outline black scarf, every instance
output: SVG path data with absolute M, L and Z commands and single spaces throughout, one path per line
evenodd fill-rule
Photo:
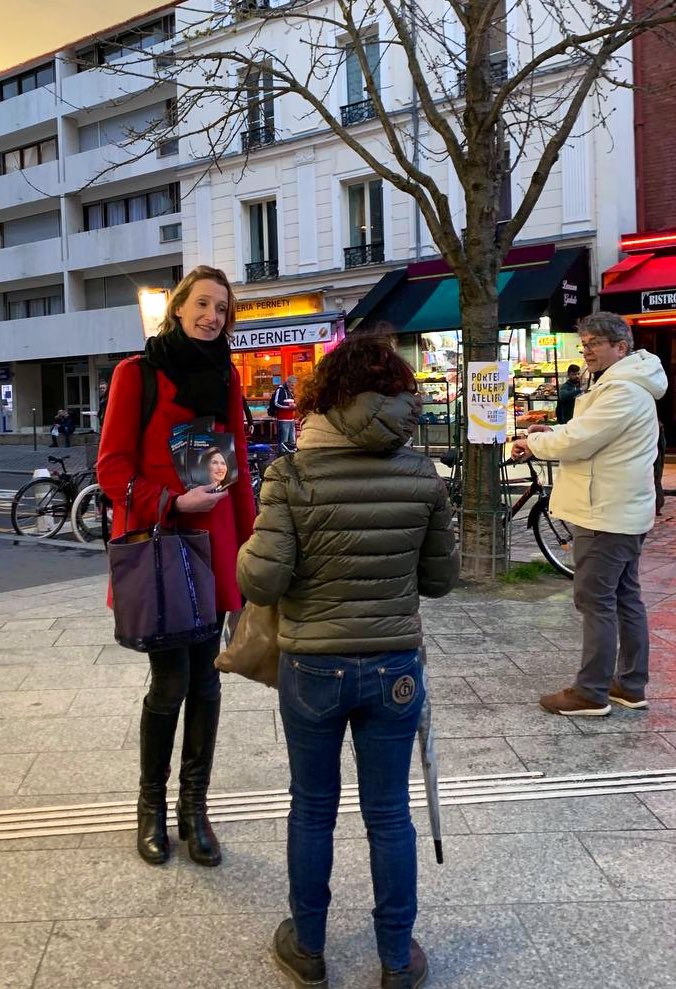
M 150 365 L 162 371 L 178 387 L 175 400 L 178 404 L 193 409 L 197 416 L 213 416 L 222 421 L 227 420 L 231 357 L 229 342 L 224 333 L 212 341 L 197 340 L 186 335 L 179 326 L 169 332 L 147 339 L 145 351 L 146 359 Z

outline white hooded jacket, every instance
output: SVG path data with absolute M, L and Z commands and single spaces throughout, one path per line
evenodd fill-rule
M 654 525 L 655 503 L 653 464 L 657 454 L 658 424 L 655 403 L 667 390 L 667 378 L 658 357 L 644 350 L 638 350 L 610 366 L 586 393 L 577 398 L 573 417 L 568 423 L 554 427 L 553 431 L 533 433 L 528 436 L 528 444 L 535 457 L 546 460 L 559 460 L 560 466 L 555 477 L 550 506 L 553 514 L 573 524 L 593 530 L 642 535 Z

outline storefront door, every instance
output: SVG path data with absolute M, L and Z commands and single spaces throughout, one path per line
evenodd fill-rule
M 70 412 L 74 419 L 77 427 L 85 426 L 89 428 L 91 425 L 87 416 L 83 418 L 82 413 L 90 410 L 89 373 L 88 363 L 84 362 L 64 364 L 65 372 L 65 395 L 66 399 L 65 406 Z
M 655 328 L 634 326 L 633 332 L 636 349 L 645 349 L 659 357 L 667 375 L 669 384 L 666 395 L 657 402 L 657 408 L 658 416 L 664 425 L 668 448 L 676 449 L 676 326 Z

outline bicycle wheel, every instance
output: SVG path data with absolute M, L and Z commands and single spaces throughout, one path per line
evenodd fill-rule
M 533 528 L 536 541 L 546 560 L 562 574 L 571 579 L 574 575 L 573 550 L 573 534 L 569 525 L 562 520 L 556 518 L 550 514 L 548 500 L 539 502 L 536 513 L 533 519 Z
M 11 508 L 11 522 L 16 534 L 42 538 L 51 538 L 61 530 L 69 514 L 69 501 L 60 483 L 52 478 L 31 480 L 16 493 Z
M 102 514 L 105 510 L 102 500 L 102 493 L 98 484 L 91 484 L 81 490 L 74 501 L 71 513 L 71 520 L 73 533 L 80 542 L 87 543 L 103 538 Z

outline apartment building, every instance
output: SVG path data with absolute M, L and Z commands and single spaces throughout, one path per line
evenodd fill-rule
M 178 142 L 172 139 L 140 158 L 150 143 L 141 136 L 157 121 L 170 120 L 176 87 L 159 81 L 154 60 L 139 59 L 138 52 L 160 54 L 172 45 L 176 25 L 172 9 L 163 6 L 141 20 L 114 27 L 101 38 L 89 39 L 0 75 L 0 377 L 4 413 L 0 428 L 25 431 L 32 426 L 33 408 L 38 426 L 49 426 L 56 410 L 67 405 L 83 429 L 93 425 L 89 413 L 97 408 L 99 379 L 108 376 L 122 355 L 142 349 L 143 341 L 136 291 L 143 285 L 171 287 L 180 276 L 182 261 Z M 100 69 L 113 64 L 123 70 L 117 75 Z
M 270 69 L 262 58 L 259 72 L 249 72 L 241 129 L 224 151 L 218 169 L 208 169 L 208 139 L 195 134 L 203 106 L 180 124 L 191 135 L 191 157 L 181 140 L 183 245 L 185 269 L 198 262 L 220 264 L 233 278 L 240 303 L 239 362 L 249 400 L 263 408 L 272 385 L 290 373 L 303 374 L 342 331 L 342 314 L 383 316 L 401 331 L 404 352 L 420 370 L 427 359 L 455 359 L 461 322 L 456 279 L 447 278 L 448 298 L 441 298 L 441 310 L 431 313 L 415 300 L 427 301 L 441 276 L 449 275 L 411 198 L 381 178 L 293 93 L 273 101 Z M 597 290 L 599 270 L 616 259 L 617 237 L 634 223 L 632 101 L 626 88 L 604 92 L 607 128 L 594 126 L 594 101 L 590 100 L 553 170 L 540 201 L 520 235 L 519 250 L 503 280 L 530 264 L 539 274 L 513 281 L 507 317 L 521 357 L 542 361 L 552 358 L 531 345 L 531 331 L 572 330 L 575 316 L 589 309 Z M 264 19 L 267 9 L 282 6 L 279 0 L 245 0 L 236 6 L 211 0 L 213 12 L 231 11 L 209 32 L 181 41 L 183 29 L 206 16 L 204 0 L 187 0 L 177 8 L 177 51 L 196 56 L 251 48 L 283 55 L 302 79 L 309 49 L 281 18 Z M 346 48 L 325 100 L 330 110 L 378 159 L 397 168 L 366 90 L 357 55 L 337 29 L 325 39 L 327 52 Z M 361 17 L 367 58 L 385 108 L 395 123 L 407 124 L 416 112 L 410 76 L 401 47 L 386 43 L 391 30 L 384 7 L 364 4 L 353 16 Z M 427 133 L 420 117 L 419 140 L 425 151 L 425 166 L 448 197 L 457 230 L 464 226 L 464 202 L 460 183 L 435 134 Z M 530 37 L 518 5 L 503 4 L 506 28 L 496 40 L 495 72 L 502 79 L 519 64 L 518 37 Z M 508 219 L 521 201 L 538 158 L 529 147 L 502 186 L 501 219 Z M 462 33 L 449 7 L 438 0 L 423 0 L 423 6 L 444 8 L 449 39 L 461 46 Z M 443 85 L 463 103 L 464 75 L 450 66 Z M 555 90 L 560 76 L 549 70 L 537 84 Z M 573 333 L 561 355 L 578 357 Z M 236 67 L 219 69 L 232 87 Z M 311 0 L 302 10 L 315 6 L 331 15 L 330 6 Z M 631 51 L 621 67 L 631 81 Z M 376 297 L 378 305 L 355 308 L 360 301 Z M 389 286 L 398 284 L 391 306 Z M 508 149 L 516 162 L 518 147 Z M 429 292 L 420 288 L 427 277 Z

